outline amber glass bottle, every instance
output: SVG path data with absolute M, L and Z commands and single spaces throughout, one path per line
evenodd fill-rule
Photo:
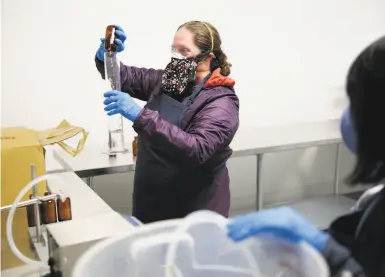
M 138 138 L 139 137 L 135 136 L 133 142 L 132 141 L 133 156 L 136 157 L 138 153 Z
M 59 221 L 65 221 L 70 220 L 72 219 L 71 202 L 70 198 L 67 198 L 63 201 L 60 199 L 57 200 L 57 204 L 58 218 Z
M 106 27 L 104 46 L 106 51 L 111 52 L 116 52 L 117 48 L 117 45 L 114 43 L 115 39 L 115 32 L 116 28 L 114 25 L 110 25 Z
M 34 227 L 36 226 L 35 219 L 35 209 L 34 205 L 29 205 L 26 207 L 27 211 L 27 216 L 28 226 L 30 227 Z M 40 217 L 40 224 L 43 224 L 42 221 L 43 207 L 40 203 L 39 205 Z M 29 196 L 29 199 L 32 199 L 33 197 L 33 195 L 31 193 Z
M 49 224 L 57 222 L 56 202 L 54 199 L 49 199 L 51 200 L 45 200 L 43 203 L 43 223 L 45 224 Z M 50 195 L 49 191 L 44 193 L 45 196 Z

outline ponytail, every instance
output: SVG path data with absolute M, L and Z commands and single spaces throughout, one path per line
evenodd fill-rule
M 221 75 L 226 76 L 230 75 L 231 71 L 231 63 L 228 62 L 228 59 L 225 53 L 220 49 L 218 55 L 216 55 L 216 57 L 218 60 L 219 66 L 221 69 Z

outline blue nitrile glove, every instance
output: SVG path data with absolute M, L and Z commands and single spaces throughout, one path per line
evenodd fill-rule
M 135 102 L 133 98 L 126 93 L 118 91 L 113 90 L 105 93 L 104 96 L 106 98 L 104 102 L 105 107 L 104 110 L 109 112 L 107 114 L 110 116 L 117 114 L 119 114 L 133 122 L 135 121 L 137 117 L 141 110 L 141 107 Z
M 287 207 L 278 207 L 264 210 L 237 217 L 228 224 L 228 236 L 235 241 L 240 241 L 251 237 L 269 233 L 290 241 L 296 243 L 303 240 L 311 245 L 321 252 L 323 251 L 326 245 L 328 238 L 327 234 L 318 230 L 316 227 L 297 212 L 291 208 Z
M 116 30 L 115 31 L 115 35 L 116 37 L 114 41 L 117 46 L 117 52 L 122 52 L 124 49 L 125 48 L 124 43 L 127 37 L 123 29 L 119 26 L 115 25 Z M 101 42 L 98 50 L 96 54 L 97 58 L 101 61 L 104 61 L 104 52 L 105 54 L 104 44 L 105 38 L 100 38 Z
M 350 108 L 348 107 L 343 113 L 341 120 L 340 129 L 343 140 L 348 149 L 353 153 L 356 154 L 356 135 L 354 127 L 351 118 L 350 112 Z

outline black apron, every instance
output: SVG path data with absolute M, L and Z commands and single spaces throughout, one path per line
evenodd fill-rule
M 202 197 L 202 191 L 204 187 L 210 185 L 210 178 L 203 170 L 186 166 L 182 161 L 177 161 L 172 156 L 172 149 L 163 148 L 159 145 L 155 145 L 143 136 L 138 136 L 138 153 L 134 181 L 133 204 L 133 215 L 144 223 L 177 218 L 182 218 L 192 211 L 205 206 L 206 197 Z M 155 96 L 147 103 L 145 107 L 158 112 L 162 119 L 182 129 L 182 120 L 187 110 L 197 97 L 203 88 L 204 84 L 210 76 L 207 76 L 200 84 L 196 86 L 187 101 L 180 102 L 174 99 L 162 92 Z

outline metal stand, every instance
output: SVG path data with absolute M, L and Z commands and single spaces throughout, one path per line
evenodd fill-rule
M 34 204 L 34 213 L 36 228 L 36 240 L 38 243 L 41 242 L 41 228 L 40 224 L 41 224 L 40 212 L 39 201 L 37 201 Z M 31 174 L 31 180 L 34 180 L 36 177 L 36 169 L 35 165 L 31 164 L 30 166 Z M 33 199 L 37 199 L 38 200 L 38 197 L 36 185 L 32 188 L 32 191 Z
M 42 234 L 41 226 L 40 209 L 40 204 L 44 201 L 53 199 L 57 200 L 59 198 L 59 194 L 52 194 L 42 197 L 41 197 L 37 194 L 37 190 L 36 185 L 32 188 L 32 198 L 28 200 L 20 202 L 16 205 L 16 209 L 17 208 L 25 207 L 30 205 L 34 205 L 34 211 L 36 234 L 36 241 L 37 243 L 44 242 Z M 31 179 L 33 180 L 37 177 L 36 174 L 36 168 L 34 164 L 30 164 L 31 174 Z M 0 207 L 0 212 L 6 211 L 11 209 L 13 205 L 6 205 L 8 206 L 4 206 Z
M 261 184 L 261 176 L 262 162 L 263 154 L 257 154 L 256 157 L 256 163 L 257 161 L 256 168 L 256 209 L 257 211 L 263 208 L 263 192 Z
M 44 202 L 44 201 L 53 199 L 57 200 L 59 197 L 59 195 L 57 194 L 51 194 L 43 197 L 39 197 L 24 201 L 18 203 L 16 207 L 16 208 L 20 208 L 25 207 L 30 205 L 34 205 L 36 203 L 40 204 L 40 202 Z M 8 206 L 4 206 L 0 207 L 0 212 L 6 211 L 11 209 L 12 205 L 6 205 Z
M 93 182 L 93 178 L 95 177 L 91 176 L 90 177 L 86 177 L 86 182 L 89 187 L 93 190 L 94 190 Z
M 336 151 L 335 166 L 334 183 L 334 194 L 337 195 L 339 194 L 339 190 L 340 172 L 340 167 L 341 145 L 342 145 L 341 143 L 337 143 L 336 148 L 337 148 Z

